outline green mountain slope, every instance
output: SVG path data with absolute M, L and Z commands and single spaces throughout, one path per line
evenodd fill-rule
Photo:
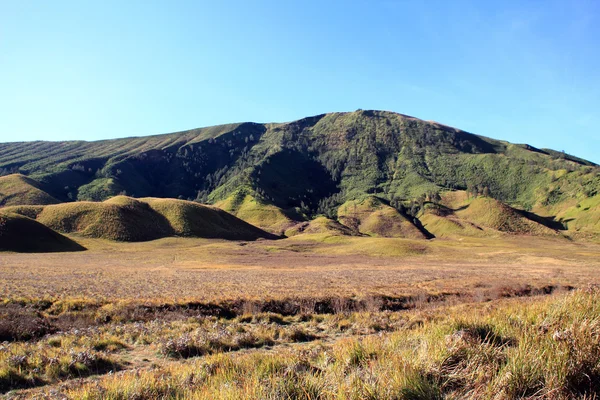
M 20 173 L 36 181 L 50 195 L 59 201 L 90 200 L 99 201 L 121 194 L 137 197 L 177 198 L 215 204 L 260 227 L 279 233 L 295 225 L 297 221 L 309 220 L 320 214 L 337 219 L 340 206 L 349 202 L 362 202 L 374 195 L 400 216 L 410 223 L 427 198 L 435 198 L 444 192 L 460 190 L 493 198 L 516 208 L 559 219 L 566 209 L 600 194 L 600 170 L 595 164 L 558 152 L 486 138 L 433 122 L 429 122 L 391 112 L 359 110 L 355 112 L 325 114 L 288 123 L 274 124 L 241 123 L 205 128 L 170 134 L 93 142 L 44 142 L 0 144 L 0 171 Z M 379 210 L 372 225 L 385 228 L 369 233 L 380 236 L 395 235 L 380 220 L 383 212 Z M 580 210 L 576 219 L 582 223 L 593 219 Z

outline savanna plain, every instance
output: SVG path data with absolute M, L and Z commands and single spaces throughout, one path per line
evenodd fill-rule
M 89 250 L 69 253 L 4 253 L 0 259 L 0 392 L 8 398 L 144 398 L 368 399 L 493 398 L 594 398 L 600 387 L 600 294 L 597 272 L 600 244 L 591 241 L 525 236 L 421 240 L 307 234 L 280 240 L 230 241 L 212 239 L 166 238 L 148 242 L 126 243 L 70 235 Z

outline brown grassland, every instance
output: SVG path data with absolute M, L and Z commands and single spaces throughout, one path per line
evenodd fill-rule
M 600 283 L 600 243 L 555 237 L 511 236 L 428 240 L 340 236 L 324 234 L 302 234 L 284 240 L 247 242 L 188 238 L 166 238 L 148 242 L 126 243 L 68 235 L 89 250 L 81 252 L 40 254 L 0 253 L 0 394 L 8 398 L 163 399 L 201 398 L 313 399 L 546 398 L 550 399 L 595 398 L 600 392 L 600 291 L 593 285 Z

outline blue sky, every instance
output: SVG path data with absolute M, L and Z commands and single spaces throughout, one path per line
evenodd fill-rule
M 326 112 L 362 109 L 385 109 L 436 121 L 490 137 L 565 151 L 600 163 L 600 2 L 596 1 L 317 1 L 91 1 L 0 1 L 0 141 L 29 140 L 92 140 L 163 133 L 229 122 L 283 122 Z

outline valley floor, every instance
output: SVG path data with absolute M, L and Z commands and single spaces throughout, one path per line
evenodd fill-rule
M 140 243 L 122 243 L 73 237 L 89 251 L 69 253 L 33 254 L 3 253 L 0 257 L 0 343 L 0 395 L 19 398 L 239 398 L 395 398 L 400 399 L 451 398 L 569 398 L 598 395 L 600 386 L 600 297 L 594 284 L 600 283 L 600 243 L 533 237 L 467 238 L 460 240 L 421 240 L 303 235 L 286 240 L 249 242 L 172 238 Z
M 330 237 L 303 235 L 303 237 L 274 241 L 240 242 L 199 239 L 170 238 L 140 243 L 122 243 L 76 237 L 77 241 L 90 250 L 84 252 L 37 254 L 3 253 L 0 258 L 0 292 L 9 297 L 31 297 L 35 298 L 80 297 L 99 299 L 125 299 L 177 301 L 185 300 L 210 301 L 259 298 L 351 296 L 377 295 L 398 296 L 441 293 L 476 294 L 485 289 L 531 285 L 537 287 L 565 285 L 579 287 L 600 278 L 600 244 L 534 237 L 515 237 L 451 240 L 436 239 L 431 241 L 379 238 Z

